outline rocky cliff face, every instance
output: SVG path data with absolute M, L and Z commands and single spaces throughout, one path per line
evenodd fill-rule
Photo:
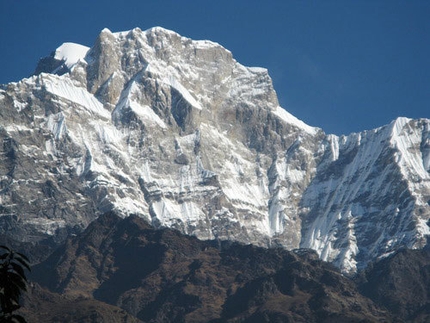
M 280 107 L 268 73 L 265 69 L 244 67 L 236 61 L 228 50 L 211 41 L 194 41 L 158 27 L 143 31 L 139 29 L 118 33 L 103 30 L 92 48 L 66 43 L 38 65 L 36 76 L 0 88 L 0 136 L 3 144 L 0 165 L 1 233 L 22 241 L 63 240 L 67 234 L 79 232 L 101 213 L 114 210 L 124 215 L 137 214 L 156 227 L 170 227 L 202 239 L 234 240 L 261 246 L 282 246 L 288 249 L 303 247 L 315 249 L 322 259 L 330 261 L 346 272 L 353 272 L 371 260 L 391 253 L 401 247 L 422 248 L 430 231 L 427 222 L 430 216 L 430 149 L 429 120 L 412 120 L 400 118 L 389 125 L 370 131 L 340 137 L 329 135 L 298 120 Z

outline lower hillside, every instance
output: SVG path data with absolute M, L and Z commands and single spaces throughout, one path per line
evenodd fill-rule
M 392 256 L 384 259 L 369 267 L 363 274 L 361 278 L 365 280 L 360 285 L 363 294 L 367 296 L 390 311 L 391 313 L 407 322 L 430 322 L 430 250 L 426 248 L 422 250 L 401 250 Z
M 31 293 L 24 309 L 33 322 L 70 322 L 71 303 L 77 322 L 139 322 L 276 322 L 393 322 L 391 316 L 369 299 L 361 295 L 352 281 L 343 276 L 332 266 L 319 260 L 313 251 L 290 252 L 282 249 L 267 249 L 218 241 L 201 241 L 169 229 L 155 230 L 140 218 L 133 216 L 123 219 L 111 213 L 102 216 L 88 227 L 83 234 L 68 239 L 65 244 L 42 263 L 34 267 L 31 280 L 44 287 L 33 287 L 39 291 Z M 42 304 L 49 313 L 49 302 L 55 315 L 49 315 L 38 310 L 34 304 Z M 102 315 L 112 315 L 110 320 L 104 320 Z
M 25 317 L 28 323 L 42 323 L 46 322 L 67 323 L 97 323 L 101 322 L 114 323 L 141 323 L 141 321 L 129 314 L 124 310 L 118 307 L 90 298 L 82 298 L 70 297 L 66 294 L 61 295 L 40 287 L 38 284 L 33 283 L 31 287 L 28 291 L 23 300 L 24 306 L 20 311 L 22 316 Z

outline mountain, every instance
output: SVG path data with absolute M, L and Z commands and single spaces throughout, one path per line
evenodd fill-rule
M 102 213 L 114 211 L 124 216 L 138 215 L 156 228 L 172 228 L 204 240 L 231 240 L 265 247 L 308 248 L 316 250 L 321 259 L 331 262 L 345 273 L 354 273 L 376 259 L 388 256 L 401 248 L 424 248 L 430 233 L 428 223 L 430 215 L 430 143 L 429 120 L 400 118 L 381 128 L 343 136 L 327 135 L 320 129 L 308 126 L 280 107 L 267 69 L 243 66 L 234 59 L 231 52 L 213 42 L 191 40 L 159 26 L 145 31 L 138 29 L 116 33 L 103 29 L 92 48 L 66 42 L 48 57 L 41 60 L 32 77 L 0 87 L 0 139 L 3 144 L 0 159 L 0 234 L 5 238 L 29 245 L 40 243 L 52 248 L 65 240 L 67 236 L 80 233 Z
M 146 322 L 357 322 L 398 322 L 384 309 L 359 293 L 355 283 L 345 277 L 333 266 L 318 259 L 316 252 L 303 250 L 290 252 L 282 248 L 268 249 L 224 241 L 202 241 L 170 229 L 155 229 L 137 215 L 123 219 L 112 213 L 106 213 L 90 224 L 83 234 L 67 239 L 66 243 L 45 261 L 33 268 L 32 280 L 43 286 L 35 285 L 34 290 L 24 305 L 24 313 L 30 322 L 64 322 L 73 317 L 70 322 L 101 322 L 94 319 L 111 312 L 110 322 L 119 317 L 118 322 L 130 322 L 134 319 Z

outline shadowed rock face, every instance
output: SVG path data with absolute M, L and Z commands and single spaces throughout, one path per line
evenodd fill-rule
M 429 295 L 430 281 L 430 254 L 428 249 L 422 250 L 405 250 L 400 251 L 392 256 L 382 260 L 370 266 L 366 270 L 361 277 L 361 290 L 363 294 L 385 307 L 396 316 L 406 321 L 417 322 L 428 322 L 430 319 L 430 299 Z
M 78 234 L 99 215 L 112 210 L 123 215 L 137 214 L 155 227 L 169 227 L 202 239 L 232 240 L 267 247 L 279 246 L 290 250 L 301 247 L 314 249 L 323 260 L 330 261 L 346 273 L 352 273 L 379 257 L 395 252 L 399 247 L 422 248 L 430 231 L 427 222 L 430 217 L 430 186 L 429 121 L 400 118 L 381 128 L 341 137 L 325 134 L 322 130 L 308 126 L 295 118 L 280 107 L 267 70 L 242 66 L 233 58 L 232 53 L 218 44 L 208 41 L 194 41 L 159 27 L 143 31 L 137 28 L 127 32 L 113 33 L 106 29 L 101 32 L 92 48 L 70 44 L 63 46 L 49 59 L 44 59 L 33 77 L 0 87 L 0 233 L 24 243 L 42 242 L 48 245 L 58 245 L 70 234 Z
M 122 308 L 131 315 L 145 322 L 379 322 L 392 322 L 389 314 L 361 295 L 357 290 L 353 282 L 344 277 L 332 266 L 319 260 L 315 252 L 303 250 L 295 252 L 289 252 L 282 249 L 268 249 L 228 242 L 214 241 L 203 242 L 169 229 L 155 230 L 140 218 L 134 216 L 122 219 L 113 214 L 105 214 L 89 226 L 83 234 L 67 240 L 62 247 L 44 262 L 33 268 L 32 280 L 50 289 L 50 293 L 62 294 L 61 299 L 68 300 L 69 304 L 75 304 L 75 315 L 86 311 L 91 302 L 101 316 L 109 309 L 105 303 Z M 39 322 L 36 310 L 30 305 L 41 301 L 45 305 L 55 301 L 39 292 L 24 308 L 28 315 L 35 318 L 34 322 Z

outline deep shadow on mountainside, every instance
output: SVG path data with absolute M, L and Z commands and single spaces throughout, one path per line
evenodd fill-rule
M 335 267 L 318 259 L 316 254 L 309 250 L 287 251 L 283 249 L 268 249 L 224 241 L 201 241 L 194 237 L 185 236 L 174 230 L 168 229 L 155 230 L 139 217 L 133 216 L 123 219 L 112 213 L 107 213 L 95 221 L 81 234 L 70 238 L 45 261 L 33 267 L 31 288 L 25 299 L 23 311 L 29 322 L 244 322 L 400 322 L 385 309 L 360 293 L 355 282 L 341 275 Z
M 392 256 L 370 265 L 366 270 L 359 275 L 358 281 L 362 294 L 369 297 L 376 303 L 387 309 L 395 316 L 403 319 L 408 322 L 430 322 L 430 250 L 426 248 L 422 250 L 414 250 L 402 249 Z

